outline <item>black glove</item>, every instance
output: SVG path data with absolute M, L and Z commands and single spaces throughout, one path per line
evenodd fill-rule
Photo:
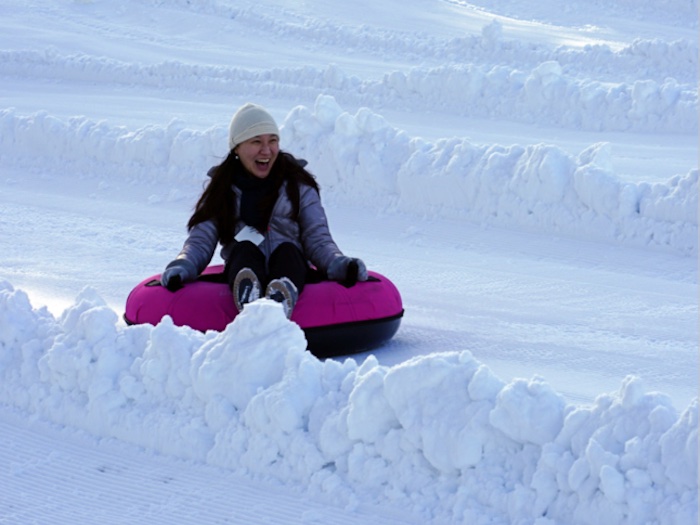
M 187 260 L 183 259 L 177 259 L 168 264 L 161 276 L 161 285 L 168 289 L 169 291 L 174 292 L 181 288 L 185 282 L 191 281 L 195 279 L 197 274 L 194 264 Z
M 351 286 L 358 281 L 366 281 L 368 278 L 368 272 L 365 264 L 361 259 L 344 256 L 337 256 L 331 263 L 328 268 L 327 274 L 329 279 L 341 282 L 347 286 Z

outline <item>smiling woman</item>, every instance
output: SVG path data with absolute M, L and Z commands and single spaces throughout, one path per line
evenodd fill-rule
M 288 318 L 292 312 L 312 270 L 331 280 L 342 281 L 348 279 L 351 267 L 354 280 L 365 281 L 369 277 L 363 261 L 345 256 L 332 238 L 315 179 L 305 168 L 306 163 L 280 150 L 278 126 L 271 115 L 260 106 L 248 102 L 235 113 L 229 127 L 229 154 L 223 162 L 209 171 L 210 181 L 196 205 L 195 211 L 188 223 L 189 235 L 179 255 L 165 268 L 160 281 L 169 291 L 176 291 L 186 282 L 194 281 L 210 263 L 218 242 L 223 246 L 221 254 L 226 263 L 224 271 L 225 279 L 231 289 L 237 311 L 241 311 L 246 304 L 264 296 L 282 303 Z
M 279 152 L 279 139 L 278 135 L 266 134 L 254 137 L 238 145 L 236 150 L 242 164 L 253 176 L 260 178 L 267 178 Z

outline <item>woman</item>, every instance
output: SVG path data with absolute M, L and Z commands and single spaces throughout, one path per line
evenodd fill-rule
M 177 289 L 181 283 L 194 280 L 209 265 L 218 243 L 222 245 L 221 255 L 225 262 L 225 276 L 232 290 L 235 305 L 240 312 L 244 305 L 263 296 L 282 303 L 288 319 L 305 285 L 310 263 L 332 280 L 343 280 L 354 277 L 347 274 L 356 268 L 358 280 L 367 280 L 367 271 L 364 262 L 343 255 L 331 236 L 315 178 L 303 168 L 306 163 L 279 149 L 279 130 L 272 116 L 262 107 L 250 103 L 241 107 L 232 118 L 229 130 L 229 154 L 223 162 L 209 171 L 210 181 L 202 194 L 188 223 L 189 234 L 179 255 L 166 268 L 161 277 L 161 284 L 171 290 Z

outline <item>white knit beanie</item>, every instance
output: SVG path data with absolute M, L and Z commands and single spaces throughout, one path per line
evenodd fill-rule
M 231 151 L 239 144 L 249 139 L 259 135 L 268 134 L 274 134 L 279 136 L 279 129 L 272 116 L 263 107 L 250 103 L 245 103 L 234 115 L 231 121 L 229 129 L 229 146 Z

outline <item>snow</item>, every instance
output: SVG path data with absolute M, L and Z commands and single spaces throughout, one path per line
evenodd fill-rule
M 190 0 L 122 2 L 33 0 L 0 6 L 0 423 L 0 520 L 4 523 L 259 523 L 690 524 L 698 521 L 698 334 L 697 3 L 693 1 L 502 1 L 324 2 Z M 127 294 L 140 280 L 163 269 L 182 246 L 186 222 L 209 168 L 226 154 L 228 122 L 236 108 L 249 100 L 268 107 L 282 127 L 282 147 L 307 161 L 318 178 L 335 238 L 343 249 L 392 279 L 402 293 L 406 312 L 397 336 L 381 348 L 346 359 L 319 360 L 306 352 L 303 332 L 271 301 L 254 302 L 222 334 L 175 327 L 167 318 L 157 326 L 126 326 L 121 317 Z

